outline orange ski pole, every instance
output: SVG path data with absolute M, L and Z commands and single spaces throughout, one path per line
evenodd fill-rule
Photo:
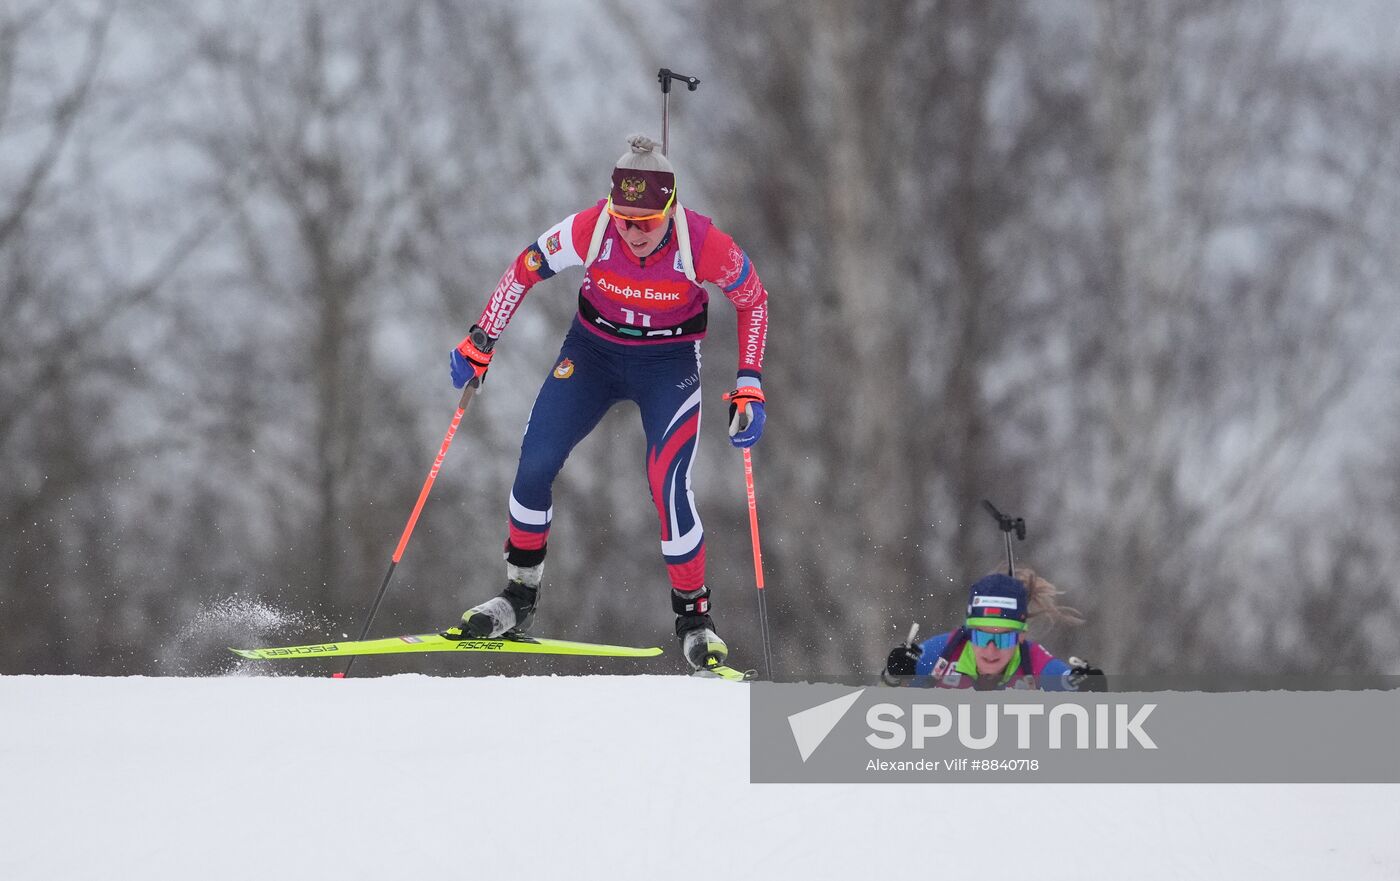
M 759 615 L 766 673 L 771 682 L 773 669 L 766 603 L 765 587 L 757 512 L 751 452 L 746 446 L 743 450 L 743 458 L 753 557 L 758 599 Z

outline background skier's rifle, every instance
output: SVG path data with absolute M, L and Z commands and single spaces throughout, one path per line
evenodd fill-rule
M 1004 533 L 1008 560 L 1008 576 L 1015 577 L 1015 567 L 1014 554 L 1011 536 L 1014 531 L 1018 540 L 1024 540 L 1026 536 L 1026 524 L 1024 519 L 1019 517 L 1013 518 L 1000 512 L 989 500 L 984 499 L 982 503 L 984 507 L 997 522 L 1000 529 Z

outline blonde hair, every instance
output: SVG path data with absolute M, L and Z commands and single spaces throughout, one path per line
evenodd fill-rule
M 1059 599 L 1064 594 L 1060 589 L 1027 566 L 1016 566 L 1014 577 L 1026 586 L 1028 598 L 1028 623 L 1033 623 L 1037 618 L 1048 620 L 1052 626 L 1064 623 L 1075 625 L 1082 624 L 1085 620 L 1080 612 L 1075 608 L 1060 604 Z M 1005 570 L 997 570 L 995 574 Z
M 666 156 L 659 149 L 661 145 L 646 135 L 634 134 L 627 138 L 630 149 L 620 157 L 615 166 L 616 168 L 669 173 L 674 174 L 674 170 Z

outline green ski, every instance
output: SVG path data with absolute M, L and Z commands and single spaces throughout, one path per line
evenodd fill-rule
M 244 658 L 258 660 L 433 652 L 523 653 L 613 657 L 652 657 L 663 653 L 660 647 L 635 647 L 577 642 L 520 635 L 508 638 L 451 640 L 436 633 L 356 641 L 348 641 L 311 645 L 246 649 L 230 648 L 232 652 Z
M 758 678 L 755 670 L 744 671 L 719 663 L 713 658 L 707 658 L 705 667 L 694 672 L 693 676 L 704 678 L 718 678 L 730 681 L 749 681 Z

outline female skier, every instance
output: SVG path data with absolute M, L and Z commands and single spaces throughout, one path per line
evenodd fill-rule
M 965 622 L 957 630 L 931 637 L 919 645 L 908 642 L 892 649 L 881 677 L 889 685 L 905 684 L 985 690 L 1013 688 L 1052 690 L 1104 691 L 1107 685 L 1102 671 L 1072 657 L 1070 664 L 1053 656 L 1041 644 L 1026 639 L 1027 620 L 1042 616 L 1056 622 L 1083 623 L 1076 610 L 1058 605 L 1059 590 L 1028 567 L 1018 567 L 1014 578 L 1002 572 L 990 574 L 971 584 Z
M 522 251 L 504 275 L 470 334 L 450 355 L 454 386 L 483 380 L 498 341 L 530 287 L 569 267 L 584 267 L 577 314 L 552 369 L 538 394 L 527 426 L 509 504 L 505 590 L 464 613 L 461 622 L 444 633 L 448 638 L 488 638 L 526 629 L 536 609 L 553 510 L 551 486 L 569 454 L 614 404 L 627 399 L 638 404 L 647 446 L 645 468 L 660 522 L 661 551 L 669 572 L 676 633 L 688 664 L 697 669 L 726 660 L 727 646 L 715 631 L 706 581 L 703 531 L 691 488 L 691 469 L 700 423 L 700 341 L 706 330 L 708 295 L 701 282 L 717 284 L 738 311 L 738 379 L 730 400 L 729 441 L 738 448 L 758 442 L 765 422 L 761 374 L 767 331 L 767 294 L 744 251 L 707 217 L 680 205 L 673 167 L 651 139 L 637 134 L 613 170 L 610 196 L 554 225 Z

